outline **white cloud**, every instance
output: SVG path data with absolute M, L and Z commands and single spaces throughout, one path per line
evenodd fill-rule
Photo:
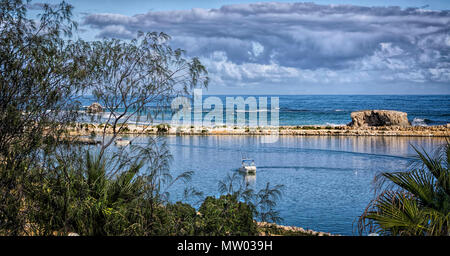
M 403 9 L 396 7 L 364 7 L 348 5 L 318 5 L 310 3 L 257 3 L 224 6 L 218 9 L 194 9 L 190 10 L 150 12 L 133 16 L 128 16 L 117 14 L 90 14 L 85 19 L 83 24 L 99 30 L 98 36 L 130 38 L 138 31 L 163 31 L 173 36 L 172 45 L 188 50 L 189 55 L 200 57 L 207 67 L 214 82 L 234 86 L 239 84 L 264 82 L 303 83 L 354 83 L 395 81 L 421 83 L 450 83 L 450 12 L 413 9 Z

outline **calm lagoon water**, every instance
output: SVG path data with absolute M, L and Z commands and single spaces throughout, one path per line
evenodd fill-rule
M 166 139 L 174 158 L 171 167 L 173 173 L 178 174 L 184 171 L 195 171 L 190 184 L 207 195 L 218 195 L 218 182 L 234 172 L 240 167 L 241 154 L 245 154 L 254 159 L 258 168 L 252 184 L 257 191 L 268 183 L 285 185 L 284 195 L 277 207 L 283 220 L 280 224 L 298 226 L 315 230 L 353 236 L 353 223 L 373 197 L 373 180 L 375 175 L 382 171 L 398 171 L 407 169 L 414 156 L 413 145 L 429 150 L 445 142 L 445 138 L 378 137 L 282 136 L 277 143 L 263 144 L 259 136 L 167 136 Z M 176 201 L 181 197 L 185 184 L 179 183 L 170 188 L 171 200 Z

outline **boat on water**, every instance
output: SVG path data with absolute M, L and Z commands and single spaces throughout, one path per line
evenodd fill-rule
M 242 165 L 239 170 L 248 174 L 256 174 L 256 167 L 255 163 L 253 159 L 242 159 Z

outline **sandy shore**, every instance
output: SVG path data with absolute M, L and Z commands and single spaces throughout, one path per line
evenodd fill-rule
M 408 127 L 390 126 L 370 127 L 358 128 L 347 126 L 323 126 L 319 125 L 309 126 L 282 126 L 278 128 L 250 127 L 226 127 L 222 126 L 216 127 L 198 127 L 194 126 L 184 127 L 172 127 L 164 124 L 148 126 L 132 124 L 126 124 L 123 128 L 122 134 L 146 134 L 150 135 L 155 134 L 180 135 L 277 135 L 288 135 L 311 136 L 391 136 L 435 137 L 450 137 L 450 124 L 435 126 L 416 126 Z M 69 135 L 78 136 L 100 135 L 104 131 L 108 134 L 113 134 L 113 129 L 108 126 L 105 130 L 105 125 L 101 124 L 83 124 L 79 123 L 68 129 Z

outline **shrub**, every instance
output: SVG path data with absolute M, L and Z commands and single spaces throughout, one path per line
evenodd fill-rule
M 157 128 L 157 132 L 160 133 L 165 133 L 169 131 L 170 127 L 168 124 L 159 124 L 155 127 Z
M 211 197 L 207 197 L 202 204 L 199 210 L 202 216 L 201 218 L 200 231 L 201 235 L 217 235 L 221 236 L 228 235 L 257 235 L 257 227 L 256 223 L 253 219 L 253 211 L 249 205 L 238 201 L 236 195 L 223 195 L 219 198 Z

